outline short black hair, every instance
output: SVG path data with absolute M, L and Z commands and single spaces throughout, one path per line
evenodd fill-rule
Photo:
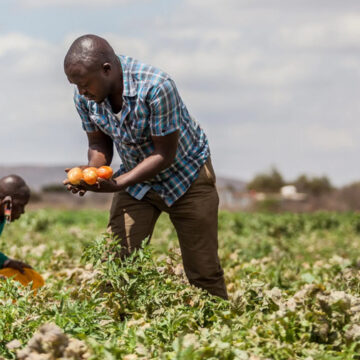
M 0 179 L 0 198 L 4 198 L 6 196 L 10 196 L 14 198 L 21 197 L 29 197 L 30 195 L 30 190 L 26 183 L 25 182 L 20 176 L 13 174 L 11 174 Z
M 114 50 L 106 40 L 96 35 L 88 34 L 80 37 L 75 40 L 70 47 L 64 59 L 64 66 L 65 70 L 69 65 L 80 64 L 84 65 L 88 69 L 93 69 L 100 68 L 103 64 L 107 62 L 112 63 L 115 61 L 116 57 Z

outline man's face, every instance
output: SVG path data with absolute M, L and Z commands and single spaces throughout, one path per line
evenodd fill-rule
M 20 217 L 25 211 L 25 206 L 26 206 L 28 201 L 20 200 L 15 199 L 14 201 L 13 199 L 13 204 L 11 217 L 11 221 L 14 221 L 20 218 Z
M 76 85 L 80 94 L 84 96 L 88 99 L 99 103 L 103 102 L 109 95 L 111 86 L 110 81 L 110 76 L 109 71 L 102 69 L 90 71 L 81 65 L 69 65 L 65 70 L 69 82 Z
M 22 195 L 14 196 L 12 199 L 12 203 L 11 220 L 12 222 L 20 218 L 21 216 L 25 211 L 25 207 L 29 201 L 30 195 L 29 193 L 25 193 Z

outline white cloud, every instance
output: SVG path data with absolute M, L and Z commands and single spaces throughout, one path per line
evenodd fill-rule
M 150 43 L 144 39 L 126 36 L 120 36 L 116 34 L 112 33 L 107 33 L 102 36 L 111 44 L 111 45 L 116 53 L 126 55 L 133 56 L 142 59 L 151 56 L 153 50 Z
M 323 20 L 315 19 L 309 22 L 292 24 L 281 28 L 279 32 L 280 36 L 280 40 L 285 42 L 289 46 L 294 47 L 319 49 L 324 48 L 331 49 L 351 47 L 359 48 L 360 26 L 360 14 L 340 13 L 336 15 Z
M 22 52 L 27 51 L 33 48 L 41 48 L 46 49 L 49 45 L 47 42 L 39 39 L 35 39 L 24 34 L 18 33 L 9 33 L 0 36 L 0 57 L 6 56 L 10 53 Z
M 29 7 L 49 7 L 47 6 L 56 7 L 63 7 L 86 6 L 105 6 L 126 4 L 130 3 L 130 0 L 17 0 L 18 4 L 22 6 Z

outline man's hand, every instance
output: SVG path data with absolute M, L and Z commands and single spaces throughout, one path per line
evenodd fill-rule
M 86 192 L 87 191 L 83 189 L 76 185 L 71 185 L 68 179 L 64 179 L 63 183 L 67 188 L 68 191 L 70 191 L 75 194 L 78 193 L 79 193 L 80 196 L 84 196 Z M 82 166 L 76 166 L 78 167 L 82 170 L 83 170 L 89 167 L 88 165 L 84 165 Z M 72 169 L 70 168 L 66 168 L 65 171 L 67 173 Z
M 16 260 L 12 259 L 8 259 L 4 262 L 3 267 L 4 268 L 6 267 L 11 268 L 20 271 L 23 275 L 24 271 L 24 268 L 28 268 L 32 269 L 33 268 L 29 265 L 23 262 Z
M 82 180 L 79 185 L 74 185 L 70 184 L 69 180 L 64 180 L 62 184 L 66 185 L 68 190 L 73 192 L 74 194 L 78 192 L 80 196 L 82 196 L 88 191 L 96 192 L 101 193 L 111 193 L 116 192 L 122 189 L 122 186 L 117 183 L 114 179 L 107 179 L 98 178 L 97 183 L 93 185 L 90 185 L 86 183 L 86 182 Z

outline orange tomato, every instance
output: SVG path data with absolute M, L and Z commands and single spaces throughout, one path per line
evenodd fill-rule
M 97 169 L 97 173 L 98 177 L 105 179 L 108 179 L 112 177 L 113 173 L 113 171 L 111 167 L 109 166 L 101 166 L 101 167 Z
M 67 175 L 69 180 L 71 184 L 75 185 L 79 185 L 81 180 L 83 179 L 83 172 L 79 167 L 75 167 L 70 170 Z
M 83 179 L 86 183 L 90 185 L 94 185 L 97 181 L 97 174 L 96 170 L 95 170 L 91 168 L 85 168 L 83 172 Z

